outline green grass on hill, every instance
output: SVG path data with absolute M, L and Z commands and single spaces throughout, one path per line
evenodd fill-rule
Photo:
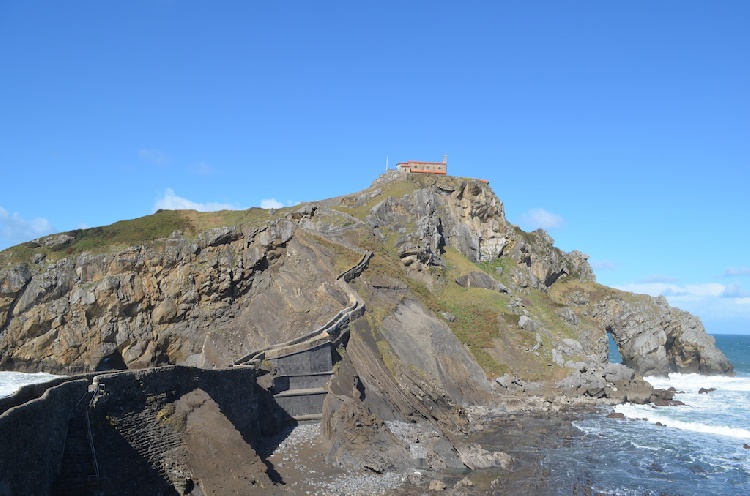
M 42 243 L 28 242 L 14 246 L 0 252 L 0 263 L 9 264 L 29 261 L 34 254 L 44 254 L 49 262 L 53 262 L 65 257 L 74 256 L 84 252 L 99 253 L 108 253 L 128 247 L 152 243 L 168 237 L 175 231 L 182 231 L 184 235 L 190 238 L 209 228 L 227 226 L 259 226 L 270 220 L 283 217 L 290 209 L 282 209 L 271 211 L 258 208 L 237 211 L 227 210 L 215 212 L 199 212 L 192 210 L 160 210 L 153 214 L 130 220 L 122 220 L 106 226 L 75 230 L 56 234 L 51 236 L 66 234 L 75 238 L 70 242 L 54 246 L 47 246 Z
M 348 198 L 352 198 L 351 203 L 353 204 L 353 197 L 346 197 L 343 201 L 344 205 L 334 206 L 333 209 L 346 213 L 361 220 L 365 219 L 373 207 L 387 198 L 392 197 L 400 198 L 409 194 L 418 189 L 419 184 L 413 181 L 405 181 L 396 181 L 388 183 L 381 188 L 381 193 L 368 201 L 364 204 L 359 206 L 346 206 Z

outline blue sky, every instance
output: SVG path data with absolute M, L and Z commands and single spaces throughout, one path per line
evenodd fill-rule
M 423 2 L 65 1 L 4 0 L 0 5 L 0 171 L 0 249 L 51 232 L 108 224 L 152 213 L 157 208 L 243 208 L 321 199 L 364 189 L 389 164 L 410 159 L 438 161 L 448 153 L 450 174 L 486 178 L 505 205 L 508 219 L 526 229 L 546 228 L 561 249 L 586 252 L 601 283 L 652 295 L 665 294 L 671 303 L 699 315 L 711 333 L 750 333 L 750 259 L 748 255 L 750 131 L 750 1 Z

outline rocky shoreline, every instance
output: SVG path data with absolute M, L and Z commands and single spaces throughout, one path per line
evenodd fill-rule
M 542 463 L 548 451 L 563 446 L 569 446 L 581 433 L 572 423 L 585 415 L 596 414 L 607 416 L 607 406 L 599 401 L 586 399 L 527 397 L 514 396 L 493 407 L 473 407 L 468 412 L 470 431 L 458 437 L 455 444 L 473 449 L 474 458 L 465 451 L 461 453 L 465 460 L 480 460 L 474 469 L 446 469 L 411 468 L 402 472 L 392 471 L 377 473 L 372 471 L 337 468 L 326 462 L 327 443 L 321 435 L 319 424 L 302 425 L 288 429 L 265 441 L 262 445 L 267 451 L 267 461 L 279 478 L 278 489 L 289 494 L 330 495 L 361 495 L 384 494 L 402 496 L 414 496 L 424 494 L 469 495 L 504 494 L 560 494 L 560 487 L 549 487 L 549 469 Z M 411 424 L 400 422 L 387 423 L 392 432 L 406 436 Z M 587 494 L 588 486 L 580 481 L 571 481 L 570 494 Z

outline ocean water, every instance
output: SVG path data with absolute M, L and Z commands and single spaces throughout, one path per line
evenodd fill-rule
M 585 433 L 571 444 L 549 454 L 544 462 L 550 470 L 559 494 L 571 494 L 572 485 L 591 486 L 595 494 L 631 496 L 654 495 L 750 495 L 750 450 L 743 447 L 750 444 L 750 336 L 715 335 L 716 343 L 735 367 L 736 377 L 704 376 L 696 374 L 672 374 L 668 377 L 646 377 L 656 388 L 674 387 L 680 392 L 674 396 L 687 406 L 660 407 L 626 404 L 615 407 L 615 411 L 625 415 L 625 420 L 610 419 L 592 415 L 575 424 Z M 716 388 L 708 394 L 699 394 L 700 388 Z
M 41 383 L 49 381 L 59 376 L 42 373 L 27 373 L 4 371 L 0 371 L 0 398 L 12 395 L 15 392 L 24 385 L 29 384 Z

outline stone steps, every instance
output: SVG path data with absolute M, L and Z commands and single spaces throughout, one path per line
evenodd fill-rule
M 317 414 L 297 415 L 292 417 L 296 423 L 301 424 L 313 423 L 317 423 L 321 421 L 323 416 L 321 412 Z
M 85 496 L 94 494 L 89 484 L 89 479 L 94 473 L 93 457 L 89 441 L 85 413 L 87 401 L 82 400 L 71 414 L 68 423 L 68 428 L 64 452 L 62 457 L 60 471 L 58 476 L 51 488 L 50 494 L 54 496 Z
M 290 417 L 296 421 L 297 417 L 322 414 L 323 406 L 327 393 L 326 388 L 312 388 L 308 389 L 297 389 L 284 391 L 273 396 L 277 405 Z
M 155 408 L 146 408 L 145 410 L 136 414 L 127 415 L 118 419 L 117 430 L 158 475 L 177 489 L 184 488 L 186 484 L 186 479 L 191 477 L 187 468 L 187 452 L 180 436 L 176 430 L 156 420 L 158 412 Z
M 300 389 L 323 388 L 326 386 L 332 375 L 331 371 L 297 375 L 279 375 L 274 378 L 274 390 L 277 394 L 289 390 Z
M 324 388 L 310 388 L 306 389 L 296 389 L 284 391 L 273 396 L 276 398 L 284 397 L 307 396 L 323 394 L 327 394 L 327 390 Z

